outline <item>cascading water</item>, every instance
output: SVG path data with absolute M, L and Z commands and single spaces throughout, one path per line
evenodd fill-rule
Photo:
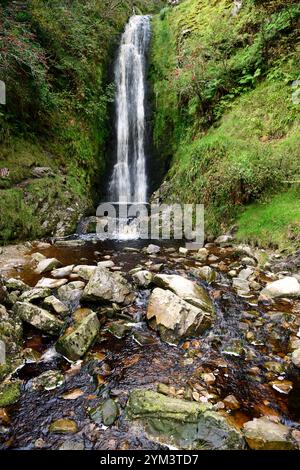
M 123 35 L 115 67 L 115 81 L 117 89 L 116 98 L 116 123 L 117 145 L 117 161 L 114 168 L 109 188 L 111 199 L 118 203 L 145 203 L 147 199 L 147 186 L 145 138 L 146 134 L 145 117 L 146 75 L 146 57 L 150 40 L 151 32 L 149 16 L 140 16 L 134 15 L 130 20 Z

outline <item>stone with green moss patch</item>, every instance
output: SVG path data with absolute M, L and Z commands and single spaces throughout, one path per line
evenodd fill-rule
M 5 407 L 11 405 L 15 403 L 19 400 L 21 393 L 20 386 L 21 388 L 21 382 L 19 381 L 14 381 L 16 382 L 5 383 L 1 385 L 0 386 L 0 407 Z

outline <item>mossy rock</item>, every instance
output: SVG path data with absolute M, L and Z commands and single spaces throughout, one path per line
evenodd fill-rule
M 21 382 L 19 381 L 3 384 L 0 387 L 0 407 L 5 407 L 11 405 L 15 403 L 19 400 L 21 393 Z

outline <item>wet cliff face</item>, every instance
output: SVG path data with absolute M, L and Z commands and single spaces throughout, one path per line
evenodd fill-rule
M 96 6 L 94 2 L 78 0 L 74 2 L 52 0 L 48 2 L 35 1 L 18 3 L 1 2 L 0 16 L 4 26 L 4 59 L 0 68 L 0 79 L 5 76 L 7 88 L 7 105 L 0 110 L 0 166 L 1 171 L 0 182 L 1 212 L 0 217 L 0 243 L 18 239 L 23 239 L 56 234 L 62 235 L 74 231 L 78 219 L 83 213 L 93 209 L 94 204 L 99 200 L 107 179 L 107 157 L 106 146 L 111 125 L 108 106 L 113 99 L 113 88 L 109 84 L 108 71 L 125 25 L 135 6 L 139 13 L 154 11 L 162 4 L 158 1 L 148 1 L 98 2 Z

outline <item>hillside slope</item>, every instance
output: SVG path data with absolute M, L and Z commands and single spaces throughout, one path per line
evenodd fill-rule
M 0 106 L 0 244 L 11 240 L 31 238 L 54 234 L 63 235 L 74 230 L 79 216 L 93 206 L 101 193 L 106 160 L 105 144 L 109 131 L 108 106 L 113 96 L 113 86 L 108 84 L 107 74 L 124 25 L 133 12 L 150 12 L 163 3 L 159 0 L 129 0 L 119 1 L 73 0 L 47 0 L 12 1 L 0 0 L 0 79 L 7 84 L 7 106 Z
M 233 10 L 235 1 L 184 0 L 179 6 L 164 9 L 155 19 L 151 71 L 156 108 L 154 116 L 154 139 L 161 156 L 161 165 L 170 169 L 160 190 L 161 198 L 165 201 L 204 203 L 206 210 L 206 233 L 215 235 L 238 221 L 240 239 L 285 248 L 300 245 L 300 146 L 300 108 L 297 85 L 300 67 L 299 30 L 300 20 L 299 1 L 270 1 L 244 0 L 238 13 Z

